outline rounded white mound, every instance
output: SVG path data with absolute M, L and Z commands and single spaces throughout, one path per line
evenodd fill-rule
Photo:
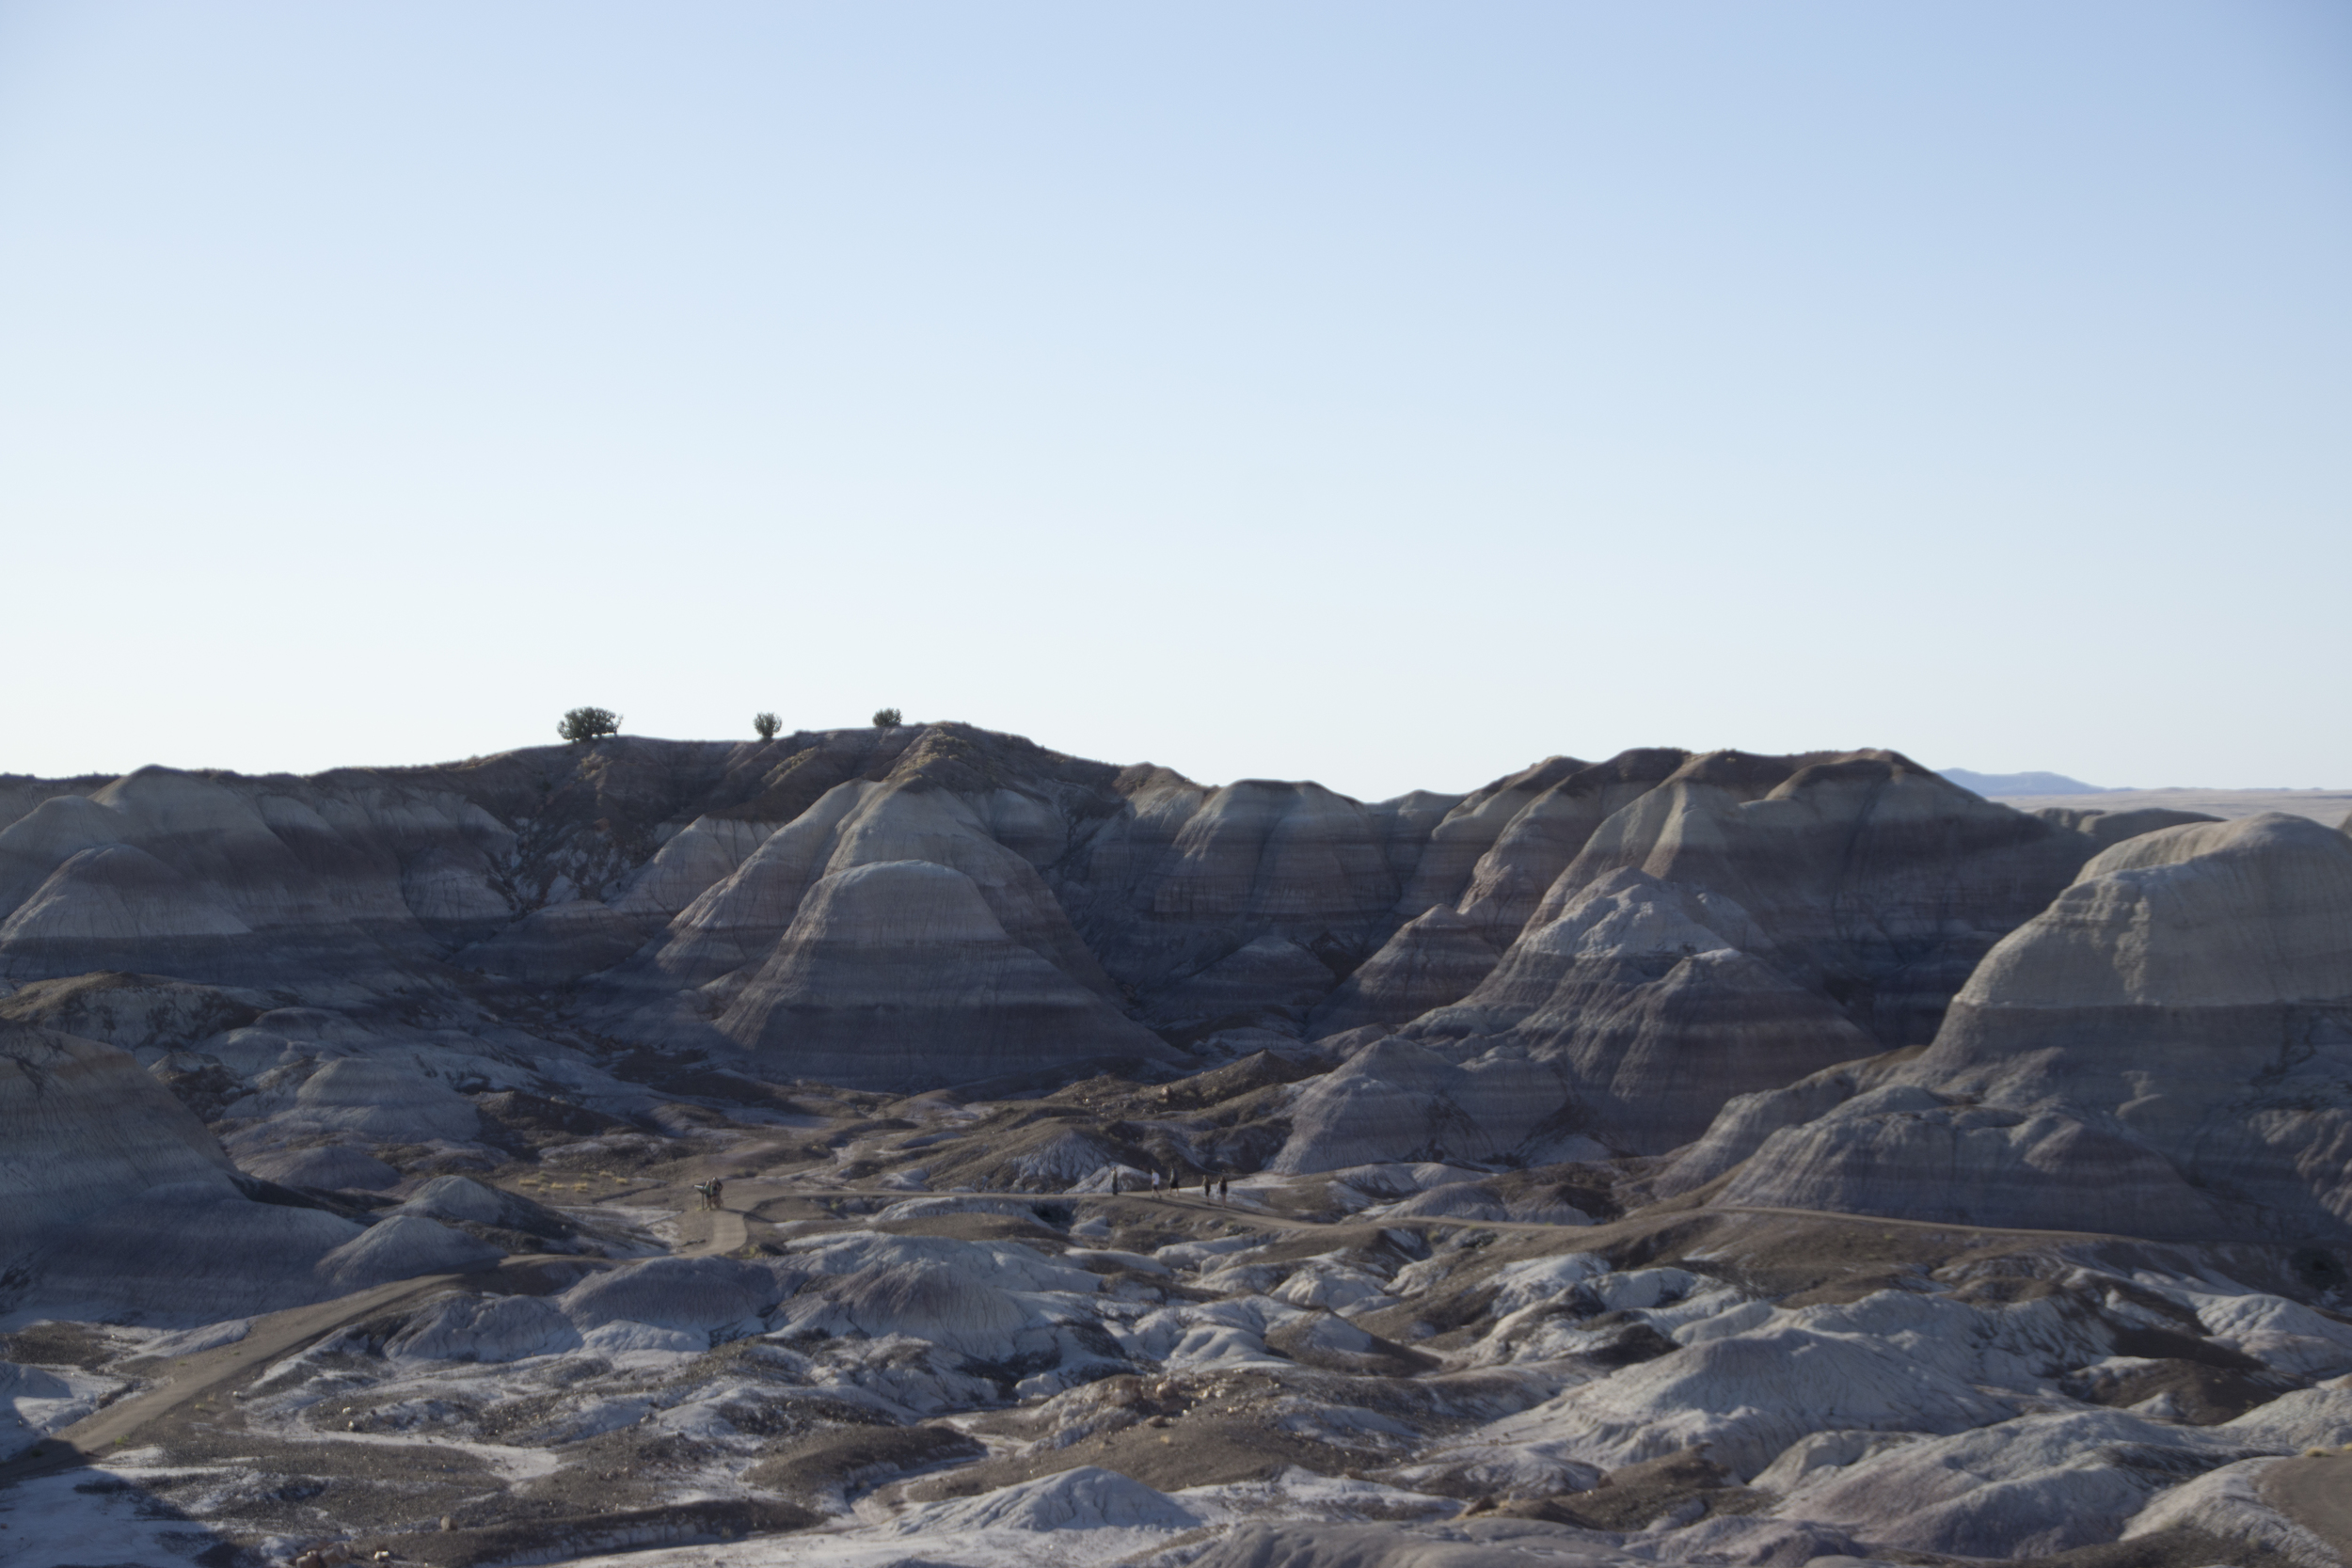
M 911 1510 L 892 1522 L 895 1532 L 909 1535 L 994 1529 L 1034 1532 L 1113 1528 L 1168 1531 L 1193 1528 L 1200 1520 L 1163 1493 L 1116 1472 L 1089 1465 L 967 1498 Z

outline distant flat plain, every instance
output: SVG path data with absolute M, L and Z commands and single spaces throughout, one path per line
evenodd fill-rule
M 2304 816 L 2334 827 L 2342 827 L 2352 814 L 2352 790 L 2222 790 L 2189 788 L 2163 788 L 2144 790 L 2111 790 L 2082 794 L 1993 797 L 2017 809 L 2029 812 L 2048 807 L 2121 811 L 2157 807 L 2197 812 L 2222 818 L 2235 818 L 2272 811 Z

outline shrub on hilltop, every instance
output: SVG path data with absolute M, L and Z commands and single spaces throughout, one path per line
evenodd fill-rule
M 559 736 L 565 741 L 577 744 L 617 734 L 622 721 L 617 714 L 598 706 L 582 706 L 567 711 L 558 725 Z

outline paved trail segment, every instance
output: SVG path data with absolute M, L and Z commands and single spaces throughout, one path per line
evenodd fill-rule
M 130 1440 L 150 1423 L 194 1403 L 245 1385 L 270 1365 L 376 1313 L 417 1303 L 447 1289 L 480 1283 L 493 1269 L 477 1275 L 443 1274 L 393 1282 L 352 1294 L 257 1318 L 240 1339 L 173 1361 L 163 1383 L 114 1402 L 0 1465 L 0 1486 L 91 1462 Z

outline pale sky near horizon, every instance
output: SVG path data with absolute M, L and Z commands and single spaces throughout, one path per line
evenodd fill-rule
M 1600 757 L 1628 746 L 1896 747 L 1932 766 L 2057 770 L 2109 785 L 2352 785 L 2344 651 L 2352 521 L 2352 8 L 2331 0 L 1346 4 L 237 3 L 0 0 L 0 550 L 12 662 L 0 694 L 0 771 L 58 775 L 165 764 L 263 770 L 438 761 L 549 740 L 563 708 L 595 702 L 644 735 L 740 737 L 762 707 L 792 728 L 855 724 L 882 704 L 1200 778 L 1311 777 L 1360 797 L 1472 786 L 1551 752 Z

